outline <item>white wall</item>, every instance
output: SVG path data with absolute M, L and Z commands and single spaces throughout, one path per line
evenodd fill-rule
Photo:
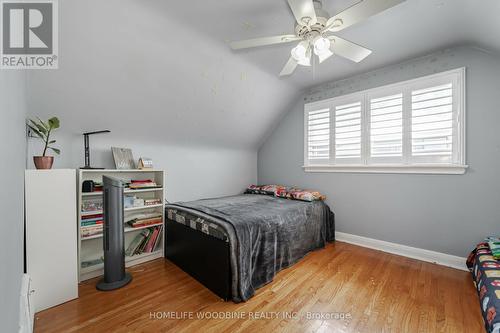
M 178 17 L 164 1 L 112 0 L 96 0 L 76 1 L 70 0 L 59 2 L 59 69 L 51 71 L 29 71 L 30 114 L 44 116 L 57 115 L 62 118 L 64 130 L 70 133 L 106 128 L 111 129 L 115 136 L 170 144 L 174 143 L 256 150 L 262 137 L 272 123 L 282 115 L 290 99 L 298 91 L 285 81 L 246 62 L 222 40 L 214 40 L 200 32 L 192 30 L 188 18 Z
M 19 316 L 19 298 L 21 282 L 21 277 L 23 272 L 24 216 L 24 175 L 26 147 L 25 130 L 26 100 L 26 74 L 21 71 L 0 71 L 0 131 L 1 135 L 0 146 L 0 153 L 3 159 L 0 165 L 0 210 L 1 214 L 0 223 L 1 228 L 0 237 L 0 332 L 17 332 Z
M 111 151 L 111 146 L 132 148 L 135 160 L 142 156 L 152 158 L 155 168 L 166 170 L 166 198 L 170 201 L 183 201 L 241 193 L 248 185 L 256 182 L 257 176 L 257 153 L 254 151 L 206 146 L 185 146 L 180 143 L 174 145 L 151 141 L 133 140 L 129 138 L 118 138 L 112 133 L 92 136 L 90 140 L 91 148 L 91 164 L 95 167 L 115 168 Z M 76 133 L 72 134 L 56 132 L 54 138 L 58 141 L 57 146 L 62 149 L 62 155 L 55 158 L 55 168 L 76 168 L 84 165 L 83 144 L 83 136 Z M 34 139 L 30 139 L 28 156 L 30 156 L 29 167 L 34 168 L 31 156 L 41 153 L 42 146 Z
M 457 47 L 357 76 L 351 78 L 314 87 L 297 102 L 259 151 L 258 160 L 258 177 L 260 183 L 281 183 L 317 189 L 329 196 L 327 201 L 336 214 L 336 227 L 339 231 L 465 257 L 473 247 L 486 236 L 500 234 L 500 138 L 499 134 L 500 118 L 498 93 L 500 85 L 500 55 L 468 47 Z M 468 172 L 464 175 L 364 174 L 336 173 L 305 173 L 302 168 L 303 162 L 303 124 L 304 100 L 308 102 L 328 98 L 464 66 L 467 68 L 466 97 L 467 136 L 466 140 Z
M 113 133 L 91 138 L 92 148 L 97 151 L 95 165 L 112 167 L 110 146 L 131 147 L 136 157 L 145 156 L 153 158 L 156 167 L 166 169 L 169 189 L 166 194 L 169 200 L 187 200 L 210 196 L 234 194 L 256 180 L 256 152 L 263 136 L 285 111 L 288 103 L 297 90 L 285 81 L 245 61 L 222 40 L 218 41 L 190 27 L 189 18 L 179 17 L 164 1 L 110 0 L 87 0 L 83 1 L 59 1 L 59 21 L 60 69 L 52 71 L 30 71 L 28 78 L 29 100 L 29 115 L 46 119 L 52 116 L 60 117 L 62 129 L 55 135 L 63 155 L 56 158 L 55 167 L 78 167 L 83 165 L 83 140 L 80 134 L 86 131 L 109 129 Z M 36 152 L 32 147 L 28 156 Z

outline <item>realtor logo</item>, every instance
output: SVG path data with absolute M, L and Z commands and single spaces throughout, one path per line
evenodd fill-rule
M 58 65 L 57 16 L 57 0 L 35 0 L 31 1 L 21 0 L 0 0 L 1 33 L 0 54 L 1 57 L 0 68 L 5 69 L 57 69 Z

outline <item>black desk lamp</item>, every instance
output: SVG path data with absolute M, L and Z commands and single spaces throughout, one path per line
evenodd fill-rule
M 99 168 L 91 167 L 90 164 L 90 154 L 89 141 L 89 137 L 90 135 L 106 133 L 110 133 L 110 131 L 108 130 L 101 130 L 103 131 L 99 131 L 83 133 L 84 138 L 84 142 L 85 162 L 85 166 L 80 168 L 83 169 L 105 169 L 103 168 Z

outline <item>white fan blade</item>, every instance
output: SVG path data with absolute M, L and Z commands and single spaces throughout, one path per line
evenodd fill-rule
M 360 62 L 373 52 L 372 51 L 361 46 L 341 38 L 336 36 L 329 37 L 331 43 L 330 50 L 335 54 L 356 62 Z
M 308 26 L 315 24 L 317 21 L 316 13 L 315 12 L 314 5 L 312 0 L 288 0 L 289 5 L 299 25 Z
M 324 54 L 318 55 L 319 61 L 320 64 L 329 58 L 333 55 L 333 52 L 329 50 L 328 50 L 323 53 Z
M 363 0 L 348 8 L 342 12 L 332 17 L 327 21 L 325 30 L 334 31 L 340 31 L 358 22 L 368 18 L 387 9 L 397 5 L 405 1 L 406 0 Z
M 290 57 L 280 73 L 280 76 L 287 76 L 292 74 L 295 70 L 298 65 L 298 64 L 293 57 Z
M 295 35 L 282 35 L 280 36 L 275 36 L 258 38 L 239 41 L 233 42 L 230 43 L 231 48 L 235 50 L 240 49 L 262 46 L 277 44 L 286 43 L 303 39 Z

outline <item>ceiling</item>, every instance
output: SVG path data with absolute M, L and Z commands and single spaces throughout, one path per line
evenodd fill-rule
M 373 53 L 364 62 L 357 64 L 339 57 L 333 57 L 315 69 L 313 74 L 312 68 L 300 67 L 293 76 L 281 79 L 301 89 L 327 81 L 332 81 L 425 54 L 444 47 L 464 43 L 474 43 L 492 50 L 500 51 L 500 39 L 498 35 L 500 28 L 500 0 L 408 0 L 401 4 L 342 31 L 338 35 L 371 49 Z M 172 2 L 168 1 L 161 5 L 171 13 L 175 12 L 178 17 L 209 39 L 217 43 L 225 43 L 229 41 L 289 33 L 293 33 L 294 19 L 285 0 L 203 0 L 195 3 L 183 1 Z M 234 55 L 254 64 L 265 71 L 276 76 L 288 59 L 290 50 L 296 44 L 292 43 L 283 45 L 262 47 L 253 49 L 234 51 Z M 332 16 L 360 0 L 323 0 L 323 6 Z
M 156 143 L 197 146 L 211 146 L 255 150 L 270 129 L 298 96 L 297 88 L 232 53 L 229 48 L 191 27 L 189 23 L 203 18 L 201 14 L 176 13 L 171 6 L 172 1 L 154 0 L 86 0 L 86 1 L 59 1 L 59 69 L 49 71 L 28 71 L 29 107 L 30 116 L 50 117 L 57 116 L 61 119 L 62 130 L 80 142 L 82 132 L 106 129 L 112 130 L 109 140 L 123 140 L 149 141 Z M 181 2 L 183 11 L 193 7 L 186 2 Z
M 45 117 L 57 115 L 64 124 L 64 130 L 79 140 L 81 132 L 110 128 L 114 139 L 121 137 L 187 145 L 206 145 L 255 150 L 280 119 L 300 97 L 304 89 L 324 82 L 337 80 L 431 52 L 437 49 L 461 43 L 476 43 L 485 48 L 500 51 L 500 24 L 496 17 L 500 10 L 500 0 L 468 0 L 411 0 L 345 30 L 341 36 L 372 49 L 374 53 L 359 65 L 338 57 L 331 58 L 311 73 L 308 68 L 299 68 L 292 77 L 279 78 L 278 74 L 288 58 L 292 44 L 260 48 L 235 52 L 227 45 L 227 41 L 287 33 L 293 31 L 294 21 L 286 0 L 214 0 L 192 1 L 134 0 L 59 1 L 59 69 L 52 71 L 28 71 L 29 115 Z M 333 14 L 353 4 L 355 0 L 324 0 L 326 10 Z

